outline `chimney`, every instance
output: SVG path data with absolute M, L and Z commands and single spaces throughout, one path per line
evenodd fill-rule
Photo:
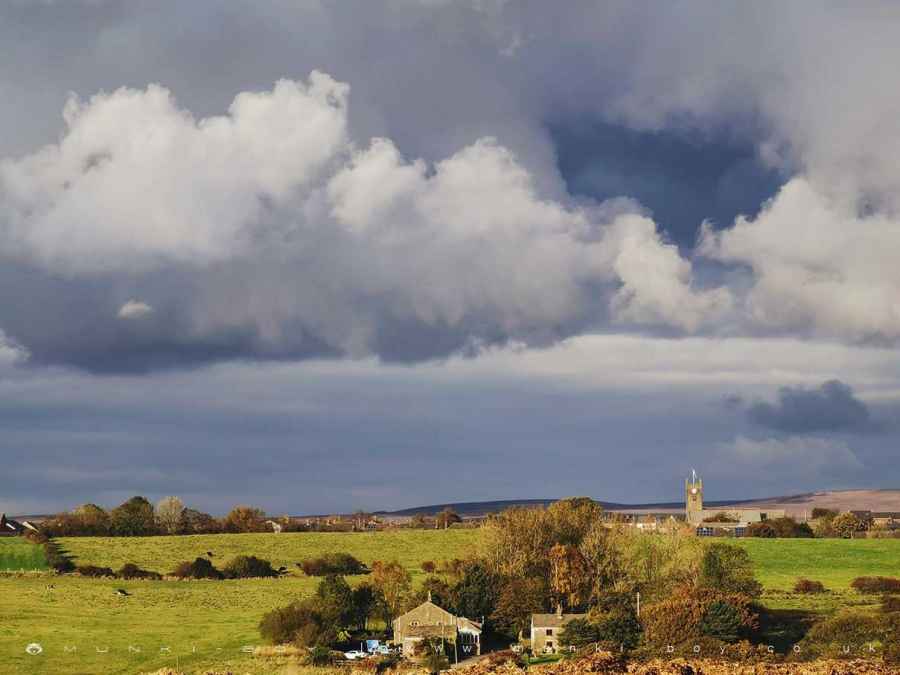
M 432 602 L 432 594 L 430 590 L 428 591 L 427 600 L 428 602 Z

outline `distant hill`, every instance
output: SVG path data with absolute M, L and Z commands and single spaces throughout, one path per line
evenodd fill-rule
M 504 500 L 476 502 L 447 503 L 415 507 L 393 511 L 378 511 L 377 515 L 389 517 L 411 517 L 417 515 L 433 515 L 449 507 L 462 517 L 477 517 L 499 512 L 512 507 L 547 507 L 559 499 L 525 499 L 523 500 Z M 657 511 L 661 512 L 679 510 L 683 510 L 684 502 L 671 502 L 628 504 L 595 500 L 607 511 Z M 744 501 L 712 501 L 705 504 L 713 507 L 734 505 L 748 503 Z
M 706 506 L 716 508 L 735 506 L 764 509 L 783 509 L 790 515 L 802 517 L 816 507 L 827 508 L 840 511 L 857 510 L 887 511 L 900 512 L 900 490 L 843 490 L 814 492 L 758 499 L 705 501 Z M 523 499 L 435 504 L 392 511 L 381 511 L 377 513 L 383 517 L 408 518 L 417 515 L 433 515 L 449 507 L 463 517 L 472 518 L 498 512 L 516 506 L 529 507 L 546 507 L 558 499 Z M 680 511 L 684 509 L 684 501 L 627 504 L 597 500 L 607 511 L 632 511 L 655 512 Z

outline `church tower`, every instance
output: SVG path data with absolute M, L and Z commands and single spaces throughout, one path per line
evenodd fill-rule
M 692 469 L 691 476 L 685 483 L 685 504 L 687 521 L 691 523 L 698 522 L 702 519 L 703 503 L 703 492 L 702 479 L 699 478 L 695 470 Z

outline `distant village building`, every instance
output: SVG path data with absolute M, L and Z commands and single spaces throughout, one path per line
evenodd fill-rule
M 870 521 L 875 528 L 893 530 L 900 529 L 900 512 L 870 512 Z
M 26 520 L 21 522 L 7 518 L 5 514 L 0 514 L 0 536 L 17 536 L 22 534 L 27 530 L 38 532 L 37 528 Z
M 530 635 L 532 654 L 554 654 L 559 652 L 559 635 L 565 625 L 575 619 L 585 619 L 587 614 L 563 614 L 561 605 L 558 605 L 556 613 L 546 614 L 532 614 Z
M 393 634 L 393 642 L 401 647 L 402 653 L 406 656 L 410 656 L 414 653 L 416 645 L 427 638 L 438 638 L 454 648 L 458 659 L 481 654 L 481 642 L 482 624 L 464 617 L 458 617 L 433 603 L 429 591 L 428 600 L 417 607 L 398 617 L 392 622 Z
M 770 509 L 764 510 L 727 507 L 710 509 L 704 508 L 703 499 L 703 481 L 693 469 L 691 475 L 685 482 L 685 513 L 687 522 L 696 527 L 697 534 L 701 536 L 743 536 L 750 524 L 776 518 L 783 518 L 786 512 L 782 509 Z

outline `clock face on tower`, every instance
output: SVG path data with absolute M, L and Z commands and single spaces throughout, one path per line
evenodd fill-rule
M 696 487 L 692 488 L 691 489 L 690 491 L 692 495 L 696 495 L 698 491 Z

